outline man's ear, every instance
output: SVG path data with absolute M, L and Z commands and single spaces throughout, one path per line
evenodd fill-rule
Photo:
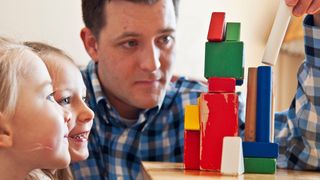
M 12 131 L 10 123 L 5 117 L 1 111 L 0 113 L 0 148 L 2 148 L 11 147 L 13 142 L 12 133 Z
M 98 51 L 97 53 L 98 42 L 96 38 L 90 29 L 86 27 L 85 27 L 81 30 L 80 34 L 81 38 L 87 52 L 92 59 L 96 62 L 98 61 Z

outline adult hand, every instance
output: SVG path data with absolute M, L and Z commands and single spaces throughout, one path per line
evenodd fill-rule
M 301 16 L 305 14 L 309 14 L 314 15 L 314 23 L 315 25 L 320 27 L 320 0 L 285 0 L 285 1 L 288 6 L 293 8 L 292 13 L 296 16 Z

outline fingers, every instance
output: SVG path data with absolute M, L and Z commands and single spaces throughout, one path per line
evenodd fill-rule
M 297 4 L 299 0 L 285 0 L 286 4 L 290 7 L 293 7 Z
M 320 10 L 320 0 L 313 0 L 307 11 L 308 14 L 318 14 Z
M 309 6 L 314 2 L 311 0 L 301 0 L 294 6 L 293 7 L 293 15 L 297 16 L 301 16 L 306 13 L 307 13 L 307 12 L 309 8 Z M 316 6 L 313 6 L 315 9 L 317 5 L 314 5 Z

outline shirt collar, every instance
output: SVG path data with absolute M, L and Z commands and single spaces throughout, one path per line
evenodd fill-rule
M 99 104 L 99 102 L 105 101 L 106 106 L 109 111 L 110 109 L 111 115 L 115 116 L 120 117 L 119 113 L 112 107 L 104 93 L 102 89 L 102 87 L 98 77 L 97 70 L 98 64 L 93 61 L 90 61 L 88 65 L 88 70 L 89 74 L 93 89 L 94 97 L 95 95 L 96 104 Z M 159 112 L 162 106 L 165 97 L 163 97 L 159 102 L 157 106 L 152 108 L 143 110 L 140 114 L 139 117 L 139 119 L 141 119 L 141 115 L 147 115 L 151 113 L 152 114 Z

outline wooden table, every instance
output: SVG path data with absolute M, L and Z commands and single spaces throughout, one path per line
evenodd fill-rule
M 150 177 L 150 179 L 158 180 L 169 180 L 190 179 L 194 180 L 201 179 L 207 179 L 214 180 L 212 179 L 229 180 L 240 180 L 244 179 L 255 180 L 255 179 L 262 180 L 285 180 L 289 179 L 300 180 L 316 180 L 320 179 L 320 172 L 308 171 L 298 171 L 282 169 L 277 170 L 276 174 L 245 174 L 238 176 L 228 176 L 222 175 L 218 172 L 201 171 L 195 170 L 183 170 L 183 163 L 154 162 L 143 162 L 143 165 L 146 172 L 145 177 Z

